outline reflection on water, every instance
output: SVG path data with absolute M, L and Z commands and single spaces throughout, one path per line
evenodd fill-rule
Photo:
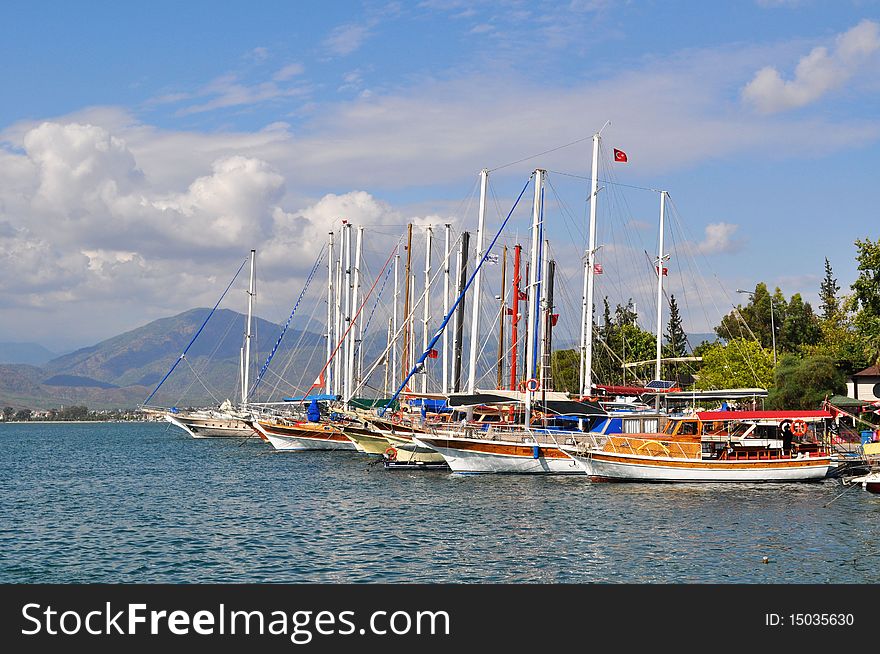
M 137 583 L 261 582 L 740 583 L 877 583 L 880 579 L 880 498 L 856 488 L 847 491 L 836 481 L 786 485 L 685 485 L 595 484 L 578 477 L 460 476 L 438 471 L 387 471 L 373 459 L 354 452 L 273 452 L 261 440 L 192 439 L 168 424 L 0 424 L 0 582 L 114 582 Z

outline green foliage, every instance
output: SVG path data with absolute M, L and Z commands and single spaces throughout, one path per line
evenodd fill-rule
M 840 302 L 836 295 L 840 288 L 833 274 L 831 266 L 826 256 L 825 261 L 825 276 L 820 286 L 819 295 L 821 303 L 822 317 L 825 321 L 830 321 L 836 319 L 840 310 Z
M 4 421 L 10 421 L 16 412 L 14 408 L 10 406 L 5 406 L 2 411 Z
M 32 409 L 22 409 L 17 411 L 14 417 L 15 421 L 27 421 L 31 419 L 32 413 Z
M 666 337 L 666 343 L 664 347 L 664 357 L 681 357 L 686 355 L 688 350 L 687 335 L 683 327 L 682 319 L 674 295 L 670 295 L 669 304 L 669 315 L 665 337 Z
M 768 388 L 773 379 L 773 369 L 772 352 L 753 340 L 745 338 L 735 338 L 725 343 L 710 344 L 702 353 L 703 363 L 696 385 L 701 389 L 712 389 L 753 387 Z
M 855 299 L 862 312 L 872 316 L 880 317 L 880 239 L 875 243 L 869 238 L 862 240 L 857 239 L 855 243 L 857 250 L 856 260 L 858 265 L 859 276 L 852 285 Z
M 769 391 L 768 404 L 771 409 L 817 409 L 825 398 L 835 394 L 846 394 L 845 376 L 829 356 L 813 356 L 802 359 L 790 354 L 780 360 L 775 372 L 775 386 Z
M 579 393 L 580 375 L 580 358 L 578 350 L 571 349 L 567 350 L 558 350 L 551 353 L 551 371 L 554 390 L 573 393 Z

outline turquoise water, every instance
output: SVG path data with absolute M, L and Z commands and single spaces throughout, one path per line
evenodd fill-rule
M 458 476 L 439 471 L 387 471 L 367 456 L 352 452 L 275 452 L 259 440 L 193 439 L 166 423 L 104 424 L 0 424 L 0 582 L 43 583 L 363 582 L 636 583 L 879 583 L 880 575 L 880 497 L 833 481 L 787 485 L 669 485 L 595 484 L 576 477 Z

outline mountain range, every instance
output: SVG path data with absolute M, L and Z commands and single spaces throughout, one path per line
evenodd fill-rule
M 220 308 L 205 324 L 210 309 L 196 308 L 171 317 L 159 319 L 143 326 L 62 356 L 56 356 L 36 365 L 19 360 L 0 364 L 0 406 L 37 409 L 58 408 L 65 405 L 83 404 L 92 409 L 131 408 L 143 403 L 174 365 L 174 370 L 152 398 L 150 404 L 165 406 L 195 406 L 216 404 L 227 398 L 240 397 L 240 360 L 246 316 L 234 311 Z M 291 328 L 286 333 L 272 365 L 303 375 L 306 369 L 320 367 L 326 341 L 320 334 Z M 281 326 L 259 318 L 253 318 L 251 380 L 255 380 L 259 370 L 281 333 Z M 204 328 L 193 341 L 204 322 Z

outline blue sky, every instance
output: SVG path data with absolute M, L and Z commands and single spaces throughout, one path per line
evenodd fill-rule
M 266 318 L 281 320 L 329 231 L 344 217 L 391 236 L 407 222 L 473 228 L 476 214 L 466 214 L 478 170 L 490 167 L 498 209 L 490 224 L 498 224 L 535 165 L 558 172 L 559 205 L 573 206 L 570 223 L 584 216 L 583 179 L 590 171 L 588 137 L 604 125 L 603 156 L 617 146 L 629 154 L 628 164 L 608 165 L 602 214 L 605 269 L 620 273 L 634 252 L 656 250 L 657 195 L 639 188 L 669 190 L 681 252 L 672 258 L 670 288 L 693 282 L 692 266 L 677 264 L 690 256 L 703 281 L 689 289 L 688 331 L 708 331 L 739 297 L 734 291 L 764 281 L 814 302 L 827 256 L 845 292 L 855 277 L 854 239 L 880 236 L 875 208 L 880 205 L 880 3 L 871 1 L 614 2 L 427 1 L 423 2 L 5 2 L 0 5 L 0 89 L 0 341 L 35 341 L 56 350 L 84 345 L 190 307 L 210 305 L 249 248 L 258 248 Z M 618 302 L 643 292 L 648 303 L 650 280 L 609 276 L 597 293 Z M 559 255 L 567 261 L 575 298 L 578 241 L 559 220 Z M 381 259 L 387 246 L 377 240 L 366 249 Z

